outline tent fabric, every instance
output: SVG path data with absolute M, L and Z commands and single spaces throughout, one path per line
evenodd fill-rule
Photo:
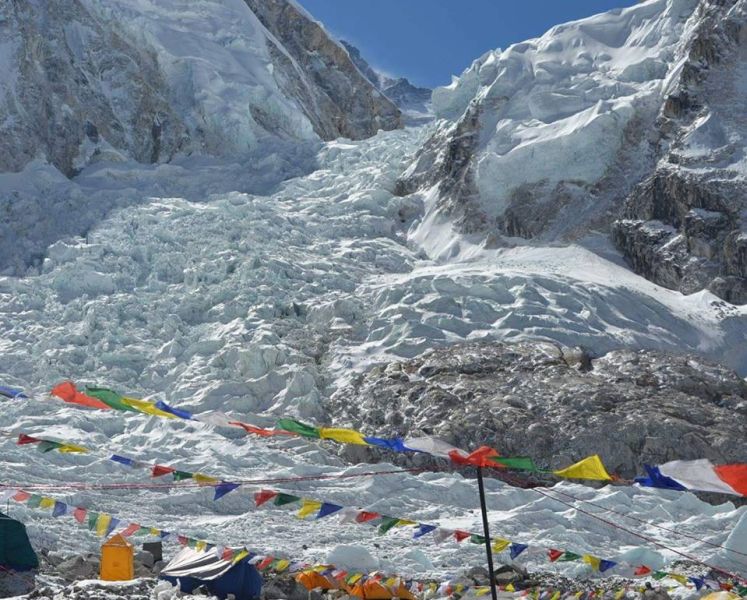
M 31 545 L 24 524 L 0 512 L 0 567 L 8 570 L 19 571 L 26 571 L 38 568 L 39 564 L 38 558 Z
M 235 563 L 230 560 L 225 560 L 211 552 L 202 552 L 186 547 L 168 564 L 160 574 L 160 578 L 180 587 L 183 592 L 190 593 L 201 585 L 205 585 L 210 593 L 223 600 L 231 593 L 238 600 L 253 600 L 260 597 L 262 586 L 262 580 L 258 571 L 246 558 Z
M 379 582 L 373 580 L 369 580 L 364 583 L 360 583 L 353 586 L 349 595 L 364 599 L 377 600 L 388 600 L 394 598 L 398 598 L 406 600 L 416 600 L 415 596 L 400 582 L 399 588 L 391 589 Z
M 105 581 L 128 581 L 134 579 L 134 549 L 131 543 L 126 540 L 122 535 L 118 534 L 108 540 L 102 545 L 101 550 L 100 578 Z M 106 523 L 106 528 L 109 529 L 109 523 Z M 100 526 L 97 520 L 97 528 Z
M 313 571 L 304 571 L 296 576 L 296 581 L 302 585 L 309 591 L 317 589 L 325 590 L 336 589 L 341 589 L 340 583 L 336 580 L 332 578 L 323 577 L 320 573 Z

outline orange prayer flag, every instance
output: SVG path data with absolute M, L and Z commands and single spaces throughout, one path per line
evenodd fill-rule
M 106 410 L 110 410 L 111 407 L 99 400 L 78 391 L 75 385 L 70 381 L 66 381 L 57 385 L 51 390 L 51 394 L 61 399 L 65 402 L 98 409 Z

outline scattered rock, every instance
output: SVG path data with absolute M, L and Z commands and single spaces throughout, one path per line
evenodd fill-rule
M 393 378 L 387 375 L 395 369 L 373 370 L 360 382 L 340 390 L 329 402 L 328 410 L 342 422 L 361 430 L 379 432 L 384 426 L 391 436 L 435 435 L 466 449 L 488 444 L 506 455 L 533 457 L 541 467 L 558 468 L 597 452 L 611 471 L 628 478 L 641 473 L 643 463 L 656 464 L 675 459 L 709 458 L 718 463 L 742 461 L 747 453 L 747 422 L 741 416 L 747 403 L 747 383 L 731 370 L 691 355 L 677 355 L 654 351 L 617 350 L 593 359 L 581 349 L 572 350 L 544 342 L 511 343 L 468 343 L 435 350 L 424 356 L 405 362 L 401 372 L 417 372 L 418 377 Z M 356 461 L 364 456 L 376 461 L 382 456 L 377 450 L 356 448 Z M 403 456 L 402 460 L 418 465 L 424 456 Z M 399 416 L 379 423 L 378 415 L 391 413 Z

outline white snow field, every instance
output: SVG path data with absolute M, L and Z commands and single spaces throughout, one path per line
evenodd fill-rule
M 388 465 L 346 467 L 324 443 L 248 438 L 239 430 L 214 430 L 202 424 L 70 407 L 45 396 L 63 378 L 109 386 L 129 395 L 163 400 L 196 413 L 217 409 L 248 422 L 270 424 L 279 414 L 327 423 L 322 403 L 346 378 L 380 361 L 416 355 L 435 345 L 476 338 L 511 339 L 542 337 L 602 352 L 622 345 L 699 352 L 745 369 L 745 309 L 730 308 L 706 292 L 688 298 L 638 278 L 612 259 L 578 246 L 485 251 L 465 240 L 441 239 L 441 246 L 460 244 L 449 261 L 434 262 L 415 237 L 424 199 L 393 197 L 394 182 L 428 131 L 412 129 L 381 134 L 363 142 L 338 141 L 326 144 L 317 157 L 319 169 L 264 196 L 229 191 L 242 185 L 233 166 L 135 168 L 125 165 L 85 172 L 71 184 L 83 198 L 115 190 L 128 201 L 92 226 L 85 240 L 65 238 L 52 244 L 38 272 L 0 279 L 0 383 L 24 388 L 34 398 L 0 402 L 0 430 L 30 433 L 232 479 L 390 469 Z M 427 536 L 415 541 L 405 528 L 379 537 L 368 527 L 340 524 L 337 517 L 302 523 L 286 508 L 254 509 L 250 490 L 243 488 L 214 503 L 211 490 L 175 486 L 173 490 L 50 492 L 54 497 L 164 529 L 312 561 L 332 561 L 348 568 L 379 568 L 405 575 L 446 578 L 484 562 L 481 546 L 451 542 L 437 545 Z M 487 483 L 494 535 L 658 566 L 669 564 L 677 557 L 536 494 L 492 480 Z M 457 475 L 430 472 L 271 486 L 302 495 L 424 521 L 480 530 L 476 484 Z M 747 507 L 711 506 L 689 494 L 624 487 L 598 490 L 567 483 L 560 488 L 706 540 L 747 552 Z M 129 469 L 104 459 L 38 452 L 1 437 L 0 483 L 11 484 L 148 481 L 147 471 Z M 35 546 L 61 552 L 95 548 L 100 541 L 68 517 L 59 518 L 11 504 L 10 513 L 27 523 Z M 620 522 L 685 552 L 747 574 L 747 564 L 707 544 L 615 517 Z M 580 575 L 585 567 L 571 564 L 549 566 L 542 551 L 519 557 L 527 566 Z M 203 193 L 205 179 L 214 182 L 214 193 Z M 170 186 L 184 197 L 162 191 Z M 31 185 L 16 177 L 14 186 Z

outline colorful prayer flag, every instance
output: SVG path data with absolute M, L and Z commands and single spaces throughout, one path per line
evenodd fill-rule
M 612 477 L 608 473 L 598 455 L 593 455 L 582 460 L 564 469 L 555 471 L 554 474 L 560 477 L 572 479 L 581 479 L 605 481 L 611 481 Z

